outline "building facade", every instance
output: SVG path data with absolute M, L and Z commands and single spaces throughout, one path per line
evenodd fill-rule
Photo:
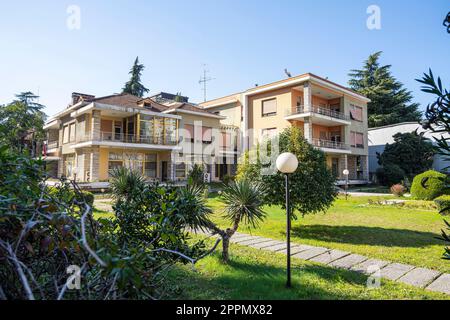
M 435 133 L 430 130 L 424 130 L 420 124 L 416 122 L 405 122 L 391 125 L 373 128 L 368 129 L 369 145 L 369 167 L 370 181 L 376 181 L 376 172 L 379 167 L 377 153 L 383 153 L 386 145 L 394 143 L 394 135 L 398 133 L 409 133 L 416 132 L 424 135 L 422 136 L 430 140 L 430 142 L 436 145 L 436 139 L 448 139 L 449 135 L 446 133 Z M 449 172 L 448 166 L 450 165 L 448 161 L 446 161 L 444 156 L 435 153 L 433 161 L 432 168 L 437 171 L 447 173 Z
M 231 161 L 224 161 L 224 158 L 237 157 L 238 151 L 237 140 L 238 128 L 220 125 L 224 117 L 185 102 L 177 102 L 166 99 L 164 103 L 159 103 L 150 98 L 144 99 L 128 94 L 119 94 L 96 98 L 94 96 L 74 93 L 72 97 L 72 103 L 64 110 L 49 119 L 44 128 L 47 132 L 48 137 L 45 147 L 45 155 L 51 175 L 58 177 L 64 176 L 79 182 L 89 182 L 108 181 L 111 171 L 115 168 L 123 166 L 139 171 L 149 180 L 171 181 L 184 180 L 190 167 L 195 163 L 208 163 L 205 167 L 211 181 L 223 179 L 223 173 L 232 172 Z
M 242 142 L 243 150 L 247 150 L 253 147 L 267 136 L 275 135 L 291 125 L 299 128 L 310 143 L 325 152 L 328 166 L 338 180 L 339 185 L 345 183 L 346 177 L 342 174 L 345 169 L 349 170 L 349 182 L 353 184 L 364 184 L 368 182 L 369 175 L 368 164 L 368 141 L 367 104 L 370 100 L 351 90 L 323 78 L 309 73 L 260 86 L 234 94 L 205 102 L 200 104 L 204 109 L 225 117 L 221 123 L 240 127 L 242 132 Z
M 71 105 L 51 118 L 45 125 L 48 135 L 46 146 L 46 156 L 50 170 L 58 177 L 64 176 L 82 182 L 108 181 L 111 171 L 117 167 L 123 166 L 139 170 L 148 180 L 184 180 L 190 167 L 196 163 L 203 165 L 210 181 L 221 181 L 225 175 L 234 175 L 240 153 L 254 147 L 266 138 L 276 135 L 289 126 L 298 127 L 310 143 L 325 152 L 328 165 L 340 184 L 345 183 L 344 169 L 349 170 L 349 182 L 353 184 L 366 184 L 369 178 L 367 108 L 368 99 L 337 84 L 309 73 L 252 88 L 242 92 L 212 100 L 197 105 L 189 103 L 187 97 L 162 93 L 144 99 L 126 94 L 119 94 L 97 98 L 91 95 L 73 93 Z

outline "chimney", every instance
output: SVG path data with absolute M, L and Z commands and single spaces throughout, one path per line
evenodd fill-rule
M 96 96 L 87 94 L 74 92 L 72 94 L 72 105 L 74 105 L 80 101 L 82 98 L 84 101 L 88 101 L 95 98 L 95 97 Z

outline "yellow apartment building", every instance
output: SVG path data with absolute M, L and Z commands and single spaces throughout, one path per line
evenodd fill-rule
M 364 184 L 368 182 L 368 138 L 367 103 L 371 100 L 345 87 L 310 73 L 306 73 L 298 76 L 251 88 L 241 92 L 205 102 L 200 104 L 203 109 L 224 117 L 220 122 L 224 125 L 238 126 L 242 133 L 241 145 L 243 150 L 248 150 L 266 137 L 277 134 L 290 125 L 299 127 L 308 141 L 325 153 L 328 165 L 340 184 L 344 183 L 345 177 L 342 173 L 345 169 L 349 170 L 349 184 Z

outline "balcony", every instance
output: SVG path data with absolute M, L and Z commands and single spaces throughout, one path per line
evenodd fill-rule
M 347 125 L 351 125 L 350 116 L 349 116 L 341 112 L 335 111 L 328 108 L 321 107 L 313 105 L 309 107 L 305 106 L 300 106 L 293 108 L 288 109 L 286 113 L 285 120 L 301 120 L 304 118 L 310 118 L 312 122 L 318 124 L 326 126 Z
M 58 148 L 59 144 L 58 141 L 48 141 L 47 144 L 47 150 L 55 149 Z
M 76 148 L 87 147 L 94 145 L 106 146 L 122 148 L 137 148 L 144 149 L 167 150 L 175 149 L 178 145 L 178 140 L 174 134 L 157 134 L 153 136 L 147 135 L 141 135 L 106 132 L 100 132 L 100 136 L 98 138 L 94 138 L 92 134 L 88 134 L 78 138 L 76 144 L 72 147 Z
M 347 144 L 341 142 L 331 141 L 332 140 L 313 139 L 311 143 L 316 147 L 320 148 L 321 150 L 326 152 L 343 153 L 350 153 L 350 146 Z

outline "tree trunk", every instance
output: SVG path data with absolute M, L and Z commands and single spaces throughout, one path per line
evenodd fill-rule
M 229 261 L 229 243 L 230 239 L 228 235 L 226 235 L 222 237 L 222 248 L 223 246 L 222 253 L 222 259 L 224 263 L 228 263 Z

